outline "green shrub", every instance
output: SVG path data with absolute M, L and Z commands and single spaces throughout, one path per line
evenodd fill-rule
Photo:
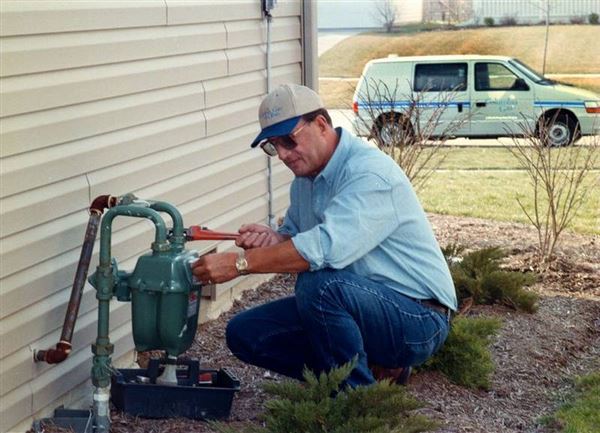
M 456 290 L 459 303 L 468 298 L 472 298 L 474 304 L 502 304 L 518 310 L 529 312 L 536 312 L 538 296 L 533 293 L 525 291 L 522 287 L 530 285 L 535 281 L 535 276 L 528 273 L 502 270 L 500 266 L 500 260 L 505 257 L 505 253 L 498 247 L 486 248 L 469 253 L 460 258 L 463 249 L 455 245 L 449 245 L 442 251 L 448 262 Z
M 516 17 L 507 15 L 503 17 L 502 17 L 500 21 L 500 24 L 503 26 L 515 26 L 517 25 L 517 21 Z
M 492 27 L 495 25 L 495 21 L 494 18 L 490 17 L 486 17 L 485 16 L 484 21 L 485 26 Z
M 423 405 L 408 394 L 405 387 L 393 385 L 388 381 L 379 382 L 371 386 L 353 389 L 340 387 L 355 366 L 354 362 L 332 370 L 327 374 L 323 373 L 318 377 L 306 369 L 304 373 L 305 383 L 288 380 L 278 383 L 266 383 L 264 389 L 276 398 L 266 403 L 266 413 L 263 417 L 265 427 L 248 426 L 243 432 L 250 433 L 285 433 L 292 432 L 315 433 L 416 433 L 435 429 L 437 425 L 423 416 L 410 413 Z M 222 433 L 239 433 L 239 428 L 231 428 L 219 422 L 212 426 Z
M 588 17 L 588 20 L 590 24 L 594 25 L 598 25 L 599 23 L 600 18 L 599 14 L 595 13 L 591 13 Z
M 571 16 L 569 20 L 570 23 L 576 25 L 580 25 L 585 23 L 585 16 Z
M 500 329 L 501 323 L 500 319 L 486 318 L 468 318 L 459 316 L 454 319 L 447 341 L 439 352 L 426 362 L 423 369 L 432 370 L 438 370 L 448 377 L 453 383 L 470 388 L 490 389 L 490 378 L 494 370 L 489 347 L 491 339 Z

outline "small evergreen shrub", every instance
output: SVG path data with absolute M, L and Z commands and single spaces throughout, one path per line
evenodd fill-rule
M 598 13 L 592 13 L 588 16 L 588 20 L 589 24 L 596 25 L 598 25 L 599 24 L 600 16 Z
M 278 383 L 268 383 L 264 385 L 265 390 L 276 398 L 266 403 L 266 412 L 263 417 L 265 427 L 248 426 L 243 432 L 248 433 L 287 433 L 292 432 L 315 433 L 414 433 L 434 430 L 438 425 L 422 415 L 412 414 L 413 410 L 423 406 L 408 393 L 405 387 L 395 385 L 386 380 L 367 387 L 359 387 L 355 389 L 343 388 L 343 384 L 355 365 L 354 361 L 341 367 L 316 376 L 306 369 L 304 373 L 305 383 L 288 380 Z M 212 423 L 213 427 L 222 433 L 240 433 L 239 427 L 232 428 L 220 423 Z
M 484 21 L 485 26 L 492 27 L 495 25 L 495 21 L 493 17 L 486 17 L 485 16 Z
M 489 347 L 492 337 L 496 335 L 501 325 L 501 320 L 492 318 L 470 318 L 459 316 L 454 319 L 448 338 L 441 350 L 425 363 L 424 370 L 437 370 L 443 373 L 452 383 L 474 389 L 490 389 L 490 378 L 494 370 Z
M 507 16 L 509 15 L 502 17 L 500 21 L 500 24 L 504 26 L 516 26 L 517 24 L 517 19 L 513 16 Z
M 571 16 L 569 20 L 571 24 L 577 25 L 584 24 L 586 19 L 585 16 Z
M 474 304 L 502 304 L 515 309 L 532 313 L 536 311 L 538 298 L 536 294 L 525 291 L 524 287 L 533 284 L 536 276 L 526 273 L 502 270 L 500 266 L 500 260 L 505 257 L 505 253 L 498 247 L 486 248 L 472 252 L 460 257 L 464 249 L 455 245 L 449 245 L 442 251 L 448 262 L 456 290 L 459 303 L 463 302 L 466 298 L 471 298 Z

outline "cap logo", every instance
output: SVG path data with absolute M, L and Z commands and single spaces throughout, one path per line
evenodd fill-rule
M 282 108 L 283 107 L 275 107 L 261 114 L 261 118 L 267 121 L 277 117 L 281 114 Z

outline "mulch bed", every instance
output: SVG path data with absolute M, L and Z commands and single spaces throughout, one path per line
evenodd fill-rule
M 554 411 L 571 388 L 573 377 L 600 369 L 600 237 L 565 232 L 562 236 L 556 259 L 531 289 L 540 295 L 539 310 L 534 314 L 521 313 L 501 306 L 476 306 L 467 313 L 500 316 L 503 322 L 502 330 L 492 344 L 493 359 L 496 367 L 490 391 L 470 390 L 454 385 L 438 372 L 420 372 L 411 377 L 408 391 L 425 404 L 421 412 L 437 420 L 441 426 L 435 433 L 483 432 L 488 433 L 534 432 L 549 433 L 551 428 L 539 425 L 540 417 Z M 203 368 L 230 367 L 242 382 L 242 388 L 235 398 L 229 423 L 233 428 L 249 421 L 259 423 L 258 417 L 267 398 L 261 386 L 265 381 L 281 379 L 278 375 L 242 363 L 231 355 L 225 345 L 224 333 L 227 321 L 239 311 L 292 293 L 295 276 L 281 275 L 253 290 L 246 292 L 233 308 L 216 319 L 200 326 L 194 345 L 187 354 L 201 359 Z M 452 216 L 429 215 L 440 244 L 456 243 L 474 249 L 497 245 L 510 253 L 504 263 L 507 268 L 532 272 L 537 237 L 534 229 L 526 225 Z M 206 423 L 180 419 L 152 420 L 136 418 L 112 411 L 112 432 L 214 432 Z

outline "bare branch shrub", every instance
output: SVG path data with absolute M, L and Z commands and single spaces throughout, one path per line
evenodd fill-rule
M 442 163 L 447 156 L 446 152 L 441 151 L 449 138 L 463 125 L 469 120 L 467 115 L 458 116 L 450 122 L 444 122 L 442 117 L 456 97 L 456 91 L 442 92 L 435 92 L 435 101 L 427 97 L 427 91 L 417 92 L 401 93 L 400 89 L 408 86 L 402 86 L 397 79 L 392 87 L 382 80 L 371 79 L 363 86 L 363 90 L 358 96 L 358 103 L 362 110 L 356 120 L 357 129 L 368 134 L 380 150 L 384 151 L 398 163 L 416 189 L 421 188 Z
M 387 33 L 390 33 L 393 29 L 394 24 L 397 18 L 397 8 L 392 0 L 378 0 L 375 4 L 375 10 L 372 15 L 375 20 L 380 23 Z
M 600 177 L 592 171 L 600 156 L 600 136 L 592 136 L 588 145 L 554 147 L 547 145 L 550 141 L 547 135 L 551 125 L 555 123 L 561 112 L 557 112 L 554 116 L 541 120 L 537 129 L 534 122 L 524 122 L 520 125 L 524 139 L 513 138 L 513 146 L 508 147 L 528 176 L 532 189 L 532 208 L 528 208 L 523 201 L 523 193 L 516 198 L 521 209 L 538 233 L 538 264 L 542 267 L 547 266 L 552 259 L 561 233 L 568 227 L 579 210 L 591 188 L 600 187 Z M 592 183 L 587 182 L 588 175 L 592 177 Z

